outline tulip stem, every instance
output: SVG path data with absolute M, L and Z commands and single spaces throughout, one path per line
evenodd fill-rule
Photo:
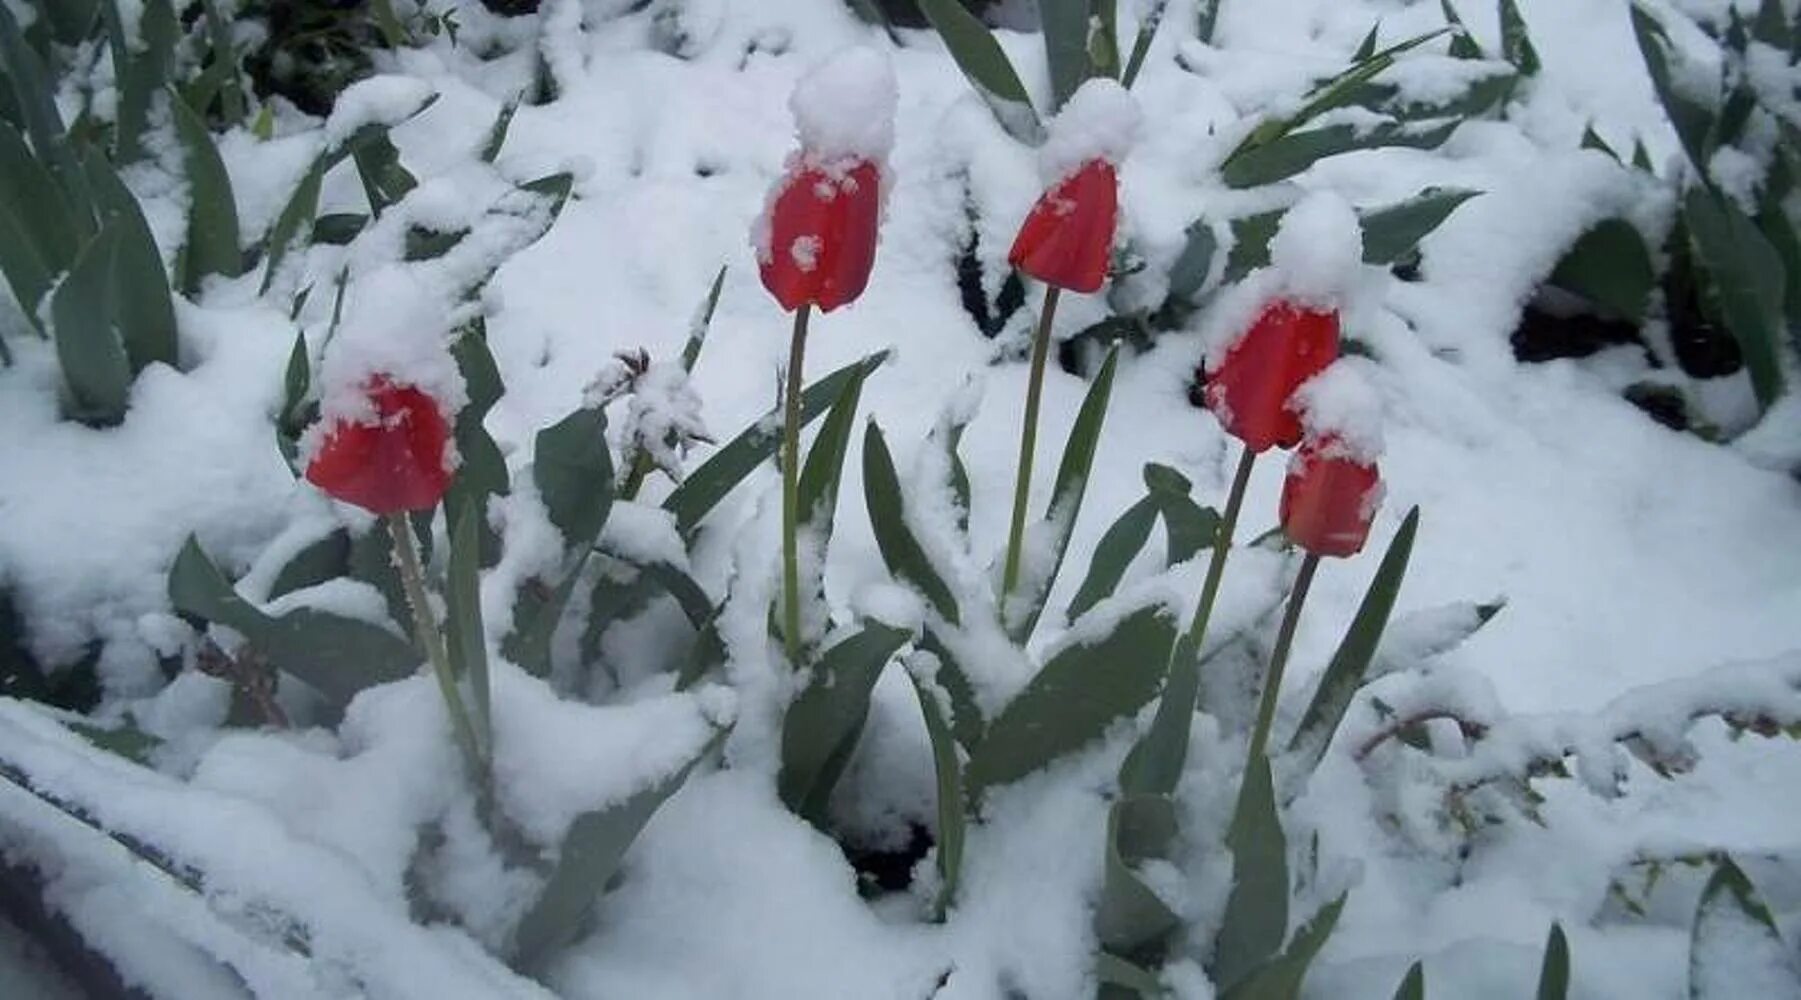
M 795 314 L 784 398 L 784 442 L 781 468 L 783 484 L 783 637 L 788 658 L 793 668 L 799 669 L 801 648 L 798 552 L 799 509 L 798 482 L 800 471 L 799 437 L 801 417 L 804 351 L 811 309 L 811 303 L 803 303 Z
M 1254 729 L 1251 735 L 1247 760 L 1254 761 L 1265 753 L 1284 672 L 1302 608 L 1321 557 L 1311 552 L 1304 558 L 1288 599 L 1262 693 Z
M 1019 579 L 1026 511 L 1029 497 L 1037 427 L 1041 402 L 1043 377 L 1053 321 L 1060 291 L 1057 285 L 1047 285 L 1042 308 L 1033 343 L 1013 507 L 1000 596 L 1003 610 Z
M 386 514 L 384 518 L 392 538 L 399 573 L 412 616 L 417 642 L 424 650 L 435 674 L 451 723 L 453 732 L 480 796 L 484 801 L 487 784 L 487 771 L 477 737 L 448 658 L 442 633 L 430 604 L 422 565 L 408 518 L 404 512 Z
M 1223 578 L 1223 573 L 1234 540 L 1235 530 L 1257 453 L 1248 446 L 1243 448 L 1224 512 L 1217 524 L 1209 566 L 1200 597 L 1188 629 L 1176 646 L 1174 652 L 1176 656 L 1198 657 L 1205 637 Z

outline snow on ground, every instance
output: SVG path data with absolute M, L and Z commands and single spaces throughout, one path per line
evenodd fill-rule
M 1439 26 L 1438 5 L 1387 0 L 1226 0 L 1215 49 L 1183 37 L 1192 5 L 1175 0 L 1135 93 L 1145 123 L 1122 167 L 1122 229 L 1155 261 L 1173 257 L 1188 223 L 1328 190 L 1356 205 L 1385 204 L 1437 183 L 1483 190 L 1424 243 L 1423 280 L 1409 285 L 1365 268 L 1345 330 L 1376 359 L 1363 369 L 1384 410 L 1386 499 L 1371 538 L 1378 551 L 1410 506 L 1424 513 L 1399 613 L 1505 596 L 1506 610 L 1436 669 L 1485 681 L 1507 713 L 1595 711 L 1632 688 L 1801 649 L 1801 485 L 1736 451 L 1663 428 L 1620 399 L 1604 365 L 1516 365 L 1507 344 L 1524 300 L 1582 228 L 1611 212 L 1654 223 L 1667 209 L 1653 189 L 1577 145 L 1587 123 L 1618 148 L 1640 137 L 1659 161 L 1675 152 L 1633 48 L 1624 0 L 1520 0 L 1546 70 L 1501 120 L 1468 124 L 1440 151 L 1371 151 L 1327 162 L 1275 193 L 1223 191 L 1207 175 L 1248 116 L 1340 65 L 1378 16 L 1385 42 Z M 490 341 L 508 390 L 487 423 L 517 469 L 536 430 L 568 413 L 620 349 L 673 359 L 717 267 L 730 270 L 694 380 L 705 426 L 725 438 L 772 406 L 789 323 L 759 284 L 748 232 L 795 139 L 787 96 L 805 71 L 848 44 L 886 45 L 834 0 L 696 0 L 680 7 L 678 57 L 648 48 L 653 20 L 591 3 L 588 32 L 549 51 L 561 98 L 517 113 L 498 171 L 519 181 L 573 166 L 577 195 L 547 237 L 509 262 L 487 294 Z M 1004 791 L 969 845 L 964 902 L 943 928 L 917 923 L 904 901 L 865 905 L 840 851 L 778 805 L 767 775 L 749 767 L 699 775 L 651 823 L 590 935 L 556 966 L 550 984 L 569 997 L 927 997 L 1076 997 L 1085 995 L 1106 786 L 1124 746 L 1118 741 Z M 1688 908 L 1629 923 L 1608 907 L 1608 880 L 1634 856 L 1710 843 L 1749 853 L 1793 851 L 1801 758 L 1792 743 L 1728 739 L 1721 726 L 1701 727 L 1697 770 L 1670 782 L 1637 767 L 1619 799 L 1601 800 L 1574 782 L 1542 781 L 1544 828 L 1517 821 L 1480 839 L 1464 865 L 1394 834 L 1380 814 L 1398 806 L 1342 752 L 1331 754 L 1296 810 L 1361 880 L 1309 984 L 1308 996 L 1387 996 L 1410 961 L 1424 957 L 1431 996 L 1513 997 L 1529 990 L 1548 923 L 1561 918 L 1574 946 L 1576 997 L 1681 996 Z M 325 508 L 279 461 L 268 425 L 294 328 L 231 286 L 181 317 L 191 373 L 149 372 L 124 427 L 104 432 L 55 421 L 51 359 L 18 337 L 20 363 L 0 378 L 0 575 L 20 593 L 39 651 L 64 658 L 99 636 L 115 696 L 147 694 L 171 628 L 161 590 L 168 561 L 190 530 L 225 564 L 241 569 L 291 520 Z M 951 268 L 972 199 L 985 263 L 993 273 L 1039 188 L 1034 154 L 1007 138 L 929 33 L 906 32 L 892 59 L 901 95 L 889 197 L 874 276 L 862 300 L 814 321 L 807 369 L 820 374 L 881 348 L 896 352 L 862 394 L 902 466 L 972 374 L 986 385 L 962 449 L 973 480 L 972 533 L 984 554 L 1003 545 L 1025 375 L 1016 333 L 985 341 L 961 307 Z M 171 781 L 109 804 L 125 822 L 214 844 L 258 888 L 329 915 L 370 904 L 338 930 L 405 942 L 386 959 L 340 941 L 380 997 L 432 989 L 396 970 L 505 974 L 452 929 L 408 929 L 398 891 L 407 827 L 453 793 L 416 777 L 453 759 L 438 721 L 401 737 L 374 725 L 430 692 L 420 680 L 359 702 L 364 733 L 205 738 L 164 765 L 202 788 L 183 797 Z M 1122 362 L 1086 503 L 1054 605 L 1067 598 L 1105 524 L 1140 495 L 1144 461 L 1175 465 L 1209 503 L 1222 501 L 1237 448 L 1185 395 L 1202 344 L 1189 333 Z M 171 902 L 114 854 L 71 852 L 65 900 L 94 939 L 135 954 L 153 990 L 192 976 L 191 996 L 234 995 L 191 963 L 196 947 L 240 955 L 258 933 Z M 526 54 L 480 63 L 470 54 L 486 31 L 517 32 L 470 12 L 461 47 L 402 52 L 386 67 L 441 94 L 429 112 L 395 132 L 405 160 L 423 179 L 461 166 L 532 69 Z M 839 804 L 852 817 L 928 818 L 932 777 L 911 686 L 885 678 L 851 783 L 882 789 L 875 802 Z M 1323 566 L 1297 638 L 1289 685 L 1308 691 L 1375 571 L 1375 556 Z M 842 614 L 887 580 L 865 517 L 854 442 L 827 568 L 827 594 Z M 774 470 L 761 470 L 719 510 L 694 570 L 720 594 L 742 531 L 768 531 Z M 1242 625 L 1269 603 L 1279 573 L 1249 553 L 1228 572 L 1216 630 Z M 201 835 L 209 817 L 263 832 L 295 867 L 257 882 L 251 833 L 230 850 Z M 21 729 L 13 739 L 102 801 L 105 777 L 43 733 Z M 1060 446 L 1086 385 L 1052 367 L 1040 447 Z M 1273 526 L 1284 463 L 1260 461 L 1244 509 L 1246 538 Z M 304 975 L 278 956 L 264 964 L 269 988 L 329 993 L 342 983 Z M 1001 35 L 1028 86 L 1041 90 L 1044 58 L 1036 36 Z M 1188 795 L 1203 802 L 1226 777 L 1198 735 Z M 1103 297 L 1065 296 L 1056 331 L 1067 334 L 1106 314 Z M 57 836 L 26 804 L 0 798 L 0 812 L 27 843 Z M 160 957 L 118 916 L 119 905 L 173 927 Z M 254 151 L 231 159 L 247 203 L 277 204 L 257 187 Z M 1487 49 L 1499 48 L 1491 4 L 1458 4 Z M 1035 495 L 1047 496 L 1057 463 L 1039 459 Z M 327 187 L 327 207 L 357 195 L 341 176 Z M 1801 894 L 1774 901 L 1792 931 Z M 767 760 L 768 748 L 738 746 L 728 760 Z M 1185 593 L 1199 588 L 1193 566 L 1177 572 Z M 573 20 L 580 3 L 545 4 Z M 504 885 L 468 889 L 504 901 Z

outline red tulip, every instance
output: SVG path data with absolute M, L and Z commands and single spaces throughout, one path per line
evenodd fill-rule
M 433 508 L 447 491 L 451 476 L 447 455 L 450 439 L 448 422 L 434 399 L 414 386 L 396 384 L 383 374 L 370 378 L 365 389 L 373 415 L 360 420 L 340 419 L 327 429 L 306 470 L 306 479 L 336 499 L 356 505 L 379 515 Z
M 1015 268 L 1050 285 L 1083 293 L 1096 292 L 1106 276 L 1117 219 L 1117 175 L 1114 165 L 1103 159 L 1092 159 L 1042 195 L 1024 221 L 1009 254 L 1009 262 Z
M 1291 460 L 1280 501 L 1280 520 L 1287 536 L 1313 555 L 1347 557 L 1362 550 L 1383 492 L 1376 463 L 1357 457 L 1334 436 L 1321 437 L 1309 436 Z
M 829 169 L 803 164 L 784 176 L 768 215 L 768 242 L 758 249 L 762 282 L 786 311 L 793 311 L 811 303 L 826 312 L 855 300 L 866 288 L 874 261 L 880 212 L 880 171 L 872 160 L 856 159 L 848 166 Z
M 1203 400 L 1227 431 L 1257 453 L 1272 446 L 1290 448 L 1300 441 L 1302 432 L 1299 414 L 1290 407 L 1292 394 L 1305 382 L 1328 367 L 1338 356 L 1339 324 L 1337 312 L 1306 309 L 1284 300 L 1267 305 L 1247 332 L 1231 345 L 1217 369 L 1207 374 Z

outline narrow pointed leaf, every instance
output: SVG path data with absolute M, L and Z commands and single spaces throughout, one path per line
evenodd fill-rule
M 1434 231 L 1459 207 L 1479 192 L 1459 189 L 1429 188 L 1412 198 L 1362 215 L 1360 221 L 1363 237 L 1363 259 L 1365 263 L 1388 267 L 1412 254 L 1421 240 Z
M 777 784 L 779 795 L 792 811 L 816 825 L 824 825 L 830 797 L 861 734 L 868 715 L 871 693 L 885 665 L 912 636 L 912 632 L 873 622 L 819 654 L 810 671 L 810 682 L 788 709 L 783 721 L 780 772 Z
M 1061 107 L 1090 74 L 1091 63 L 1088 48 L 1090 13 L 1088 0 L 1039 0 L 1038 8 L 1051 85 L 1053 113 Z
M 325 157 L 320 156 L 304 175 L 272 227 L 267 239 L 265 271 L 259 292 L 267 292 L 282 263 L 296 242 L 303 240 L 314 226 L 323 180 L 327 165 Z
M 1440 0 L 1442 12 L 1447 23 L 1453 30 L 1449 51 L 1452 57 L 1462 59 L 1483 59 L 1483 53 L 1449 0 Z
M 483 161 L 489 163 L 495 162 L 504 145 L 513 119 L 518 109 L 520 101 L 516 98 L 505 103 L 499 111 L 480 152 L 480 156 Z
M 1421 962 L 1416 961 L 1409 969 L 1403 980 L 1399 985 L 1394 996 L 1394 1000 L 1426 1000 L 1426 992 L 1423 966 Z
M 1634 2 L 1629 10 L 1636 40 L 1656 93 L 1692 163 L 1704 167 L 1708 159 L 1705 153 L 1706 138 L 1713 126 L 1713 112 L 1683 91 L 1676 82 L 1669 60 L 1670 50 L 1667 37 L 1661 25 L 1638 4 Z
M 1351 623 L 1327 667 L 1287 749 L 1301 758 L 1303 773 L 1311 771 L 1325 753 L 1354 696 L 1363 683 L 1402 584 L 1419 525 L 1418 507 L 1411 509 L 1390 544 Z
M 1771 1000 L 1788 1000 L 1801 995 L 1801 975 L 1794 954 L 1782 938 L 1769 908 L 1748 877 L 1729 856 L 1722 859 L 1702 893 L 1691 930 L 1688 988 L 1689 1000 L 1731 1000 L 1752 995 Z
M 919 0 L 919 7 L 943 39 L 954 61 L 992 109 L 1003 128 L 1020 141 L 1035 145 L 1042 137 L 1042 127 L 1025 87 L 1005 53 L 984 25 L 957 0 Z
M 1232 990 L 1248 983 L 1249 977 L 1281 950 L 1288 928 L 1289 882 L 1285 836 L 1276 809 L 1269 759 L 1261 756 L 1247 764 L 1226 840 L 1234 860 L 1234 874 L 1210 972 L 1214 982 L 1226 988 L 1225 996 L 1240 996 Z
M 1384 125 L 1361 131 L 1353 125 L 1335 125 L 1289 134 L 1245 152 L 1231 160 L 1222 168 L 1221 177 L 1232 188 L 1256 187 L 1282 180 L 1304 171 L 1319 160 L 1351 152 L 1382 147 L 1405 147 L 1429 150 L 1443 144 L 1462 122 L 1454 120 L 1440 124 L 1419 128 L 1396 124 Z
M 1500 0 L 1499 12 L 1503 58 L 1518 68 L 1523 77 L 1536 75 L 1541 65 L 1538 54 L 1530 38 L 1528 30 L 1515 0 Z
M 1683 219 L 1692 238 L 1695 254 L 1714 286 L 1726 325 L 1739 343 L 1760 407 L 1766 409 L 1782 394 L 1785 379 L 1782 367 L 1781 333 L 1785 328 L 1783 297 L 1786 280 L 1780 256 L 1735 202 L 1694 184 L 1685 195 Z
M 867 370 L 859 368 L 853 374 L 825 417 L 804 461 L 797 486 L 800 517 L 803 524 L 814 531 L 823 539 L 831 534 L 842 471 Z
M 1089 565 L 1088 572 L 1065 612 L 1066 620 L 1073 621 L 1101 600 L 1112 595 L 1130 564 L 1144 549 L 1157 518 L 1157 508 L 1153 500 L 1147 497 L 1128 508 L 1101 537 Z
M 87 422 L 108 425 L 122 421 L 128 406 L 132 375 L 128 355 L 112 320 L 114 303 L 112 276 L 117 244 L 117 230 L 109 225 L 86 246 L 51 297 L 52 332 L 58 358 L 75 416 Z
M 904 501 L 900 482 L 884 438 L 878 426 L 872 420 L 866 427 L 863 451 L 864 491 L 871 524 L 884 562 L 895 575 L 919 590 L 943 618 L 954 625 L 959 621 L 959 610 L 954 596 L 914 536 L 904 517 Z
M 1636 228 L 1622 219 L 1607 219 L 1599 223 L 1579 238 L 1556 266 L 1550 278 L 1552 285 L 1581 296 L 1611 315 L 1636 325 L 1643 320 L 1649 295 L 1657 280 L 1648 246 Z
M 1088 643 L 1068 646 L 1052 657 L 1026 687 L 1000 712 L 971 753 L 966 774 L 973 798 L 987 788 L 1017 780 L 1098 739 L 1116 721 L 1139 710 L 1158 693 L 1175 635 L 1175 624 L 1165 608 L 1151 605 L 1123 617 L 1109 634 Z
M 1106 836 L 1104 878 L 1096 915 L 1096 934 L 1102 946 L 1115 953 L 1132 954 L 1157 950 L 1182 921 L 1138 876 L 1131 866 L 1148 859 L 1163 857 L 1178 830 L 1172 801 L 1160 795 L 1123 795 L 1110 808 Z
M 99 215 L 118 235 L 113 266 L 114 315 L 133 373 L 158 362 L 174 367 L 179 366 L 179 338 L 168 275 L 159 249 L 135 196 L 129 191 L 98 150 L 88 150 L 84 165 Z
M 1151 6 L 1141 13 L 1140 27 L 1121 79 L 1122 86 L 1130 88 L 1142 70 L 1150 48 L 1167 8 L 1168 0 L 1152 0 Z
M 1566 1000 L 1571 976 L 1571 958 L 1567 939 L 1561 925 L 1554 922 L 1548 936 L 1537 989 L 1537 1000 Z
M 445 594 L 447 643 L 452 670 L 457 677 L 466 680 L 471 697 L 474 725 L 479 743 L 486 753 L 492 754 L 491 697 L 488 660 L 479 589 L 481 553 L 476 510 L 465 509 L 452 527 Z
M 182 144 L 190 192 L 190 203 L 182 285 L 184 291 L 191 295 L 197 291 L 204 276 L 212 274 L 234 277 L 242 273 L 243 261 L 237 212 L 229 176 L 203 121 L 177 96 L 172 96 L 171 103 L 177 134 Z
M 727 269 L 722 265 L 716 274 L 702 307 L 691 326 L 690 333 L 682 354 L 682 366 L 685 371 L 692 373 L 700 355 L 722 292 Z
M 918 680 L 910 674 L 921 707 L 931 748 L 936 780 L 937 816 L 936 864 L 940 879 L 939 893 L 933 904 L 933 918 L 941 919 L 955 896 L 960 874 L 966 826 L 963 767 L 956 740 L 934 694 L 923 687 Z

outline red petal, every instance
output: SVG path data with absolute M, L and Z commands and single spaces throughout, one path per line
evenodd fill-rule
M 1280 501 L 1280 519 L 1286 534 L 1300 547 L 1319 556 L 1347 557 L 1362 550 L 1379 499 L 1380 477 L 1376 466 L 1337 454 L 1330 438 L 1320 440 L 1309 439 L 1291 462 Z
M 1300 385 L 1329 366 L 1338 356 L 1339 324 L 1336 312 L 1307 310 L 1281 300 L 1267 306 L 1248 330 L 1228 350 L 1217 370 L 1209 372 L 1203 398 L 1228 432 L 1239 438 L 1255 452 L 1274 446 L 1290 448 L 1301 439 L 1300 416 L 1287 405 Z
M 1114 166 L 1102 159 L 1087 162 L 1076 172 L 1042 195 L 1026 218 L 1009 253 L 1009 262 L 1017 269 L 1051 285 L 1083 293 L 1097 291 L 1106 277 L 1117 218 L 1117 178 Z
M 785 176 L 770 212 L 768 257 L 760 262 L 760 274 L 767 289 L 786 310 L 792 311 L 807 303 L 815 304 L 826 312 L 857 299 L 867 286 L 875 255 L 880 208 L 880 172 L 872 162 L 860 161 L 848 170 L 830 172 L 810 166 Z
M 306 471 L 306 478 L 332 497 L 379 514 L 431 509 L 439 502 L 451 481 L 444 457 L 449 438 L 449 427 L 435 400 L 413 386 L 396 386 L 380 375 L 368 384 L 369 399 L 376 413 L 373 422 L 357 423 L 342 421 L 330 428 Z

